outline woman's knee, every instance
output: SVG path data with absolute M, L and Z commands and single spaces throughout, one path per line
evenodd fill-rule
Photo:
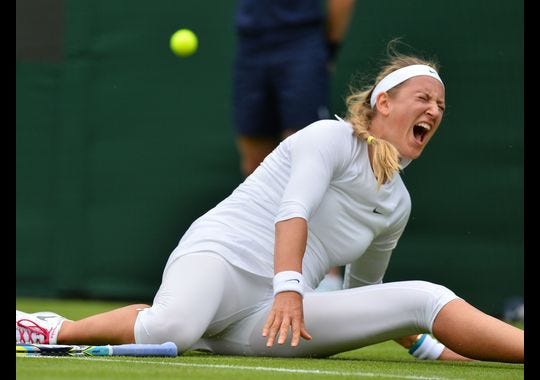
M 148 308 L 141 311 L 136 319 L 134 331 L 135 339 L 135 343 L 152 343 L 157 344 L 172 341 L 177 345 L 179 352 L 183 352 L 192 346 L 201 337 L 205 330 L 205 326 L 200 326 L 194 318 L 190 318 L 176 313 L 168 313 L 164 310 L 156 310 L 152 308 Z
M 421 288 L 425 291 L 431 296 L 438 298 L 443 297 L 443 298 L 450 297 L 454 297 L 455 293 L 445 286 L 431 282 L 420 280 L 416 281 L 412 281 L 415 283 Z
M 459 298 L 454 292 L 445 286 L 427 281 L 414 281 L 416 286 L 421 290 L 420 294 L 424 296 L 422 304 L 423 304 L 424 326 L 428 331 L 432 332 L 433 323 L 435 318 L 442 308 L 449 302 L 455 299 Z

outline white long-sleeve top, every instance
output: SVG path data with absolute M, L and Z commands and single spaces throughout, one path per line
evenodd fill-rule
M 210 251 L 218 253 L 232 264 L 245 270 L 266 277 L 274 277 L 273 260 L 275 232 L 275 223 L 295 217 L 305 218 L 308 223 L 308 236 L 302 271 L 307 284 L 314 289 L 331 267 L 352 264 L 347 266 L 345 286 L 349 287 L 381 282 L 391 254 L 408 221 L 411 205 L 409 194 L 398 173 L 377 191 L 377 183 L 370 164 L 366 142 L 354 135 L 350 124 L 342 120 L 320 120 L 306 127 L 284 140 L 261 164 L 254 172 L 225 199 L 195 221 L 185 233 L 171 257 L 202 251 Z

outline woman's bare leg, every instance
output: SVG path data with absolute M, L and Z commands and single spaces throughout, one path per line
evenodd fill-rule
M 445 305 L 438 314 L 433 323 L 433 335 L 451 350 L 469 358 L 490 361 L 524 363 L 524 331 L 498 319 L 484 313 L 463 300 L 457 298 Z
M 86 344 L 90 345 L 109 344 L 122 344 L 135 342 L 134 333 L 134 326 L 139 310 L 150 306 L 143 304 L 135 304 L 110 311 L 98 314 L 76 321 L 64 321 L 59 332 L 57 340 L 57 344 Z

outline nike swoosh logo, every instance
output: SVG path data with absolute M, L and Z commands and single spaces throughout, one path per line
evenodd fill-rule
M 297 279 L 290 279 L 288 280 L 287 281 L 287 282 L 296 281 L 297 283 L 301 282 Z
M 373 210 L 373 214 L 374 213 L 382 215 L 383 214 L 376 209 L 378 208 L 374 208 Z

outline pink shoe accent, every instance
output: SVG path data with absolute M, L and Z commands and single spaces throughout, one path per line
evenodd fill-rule
M 30 343 L 49 344 L 50 336 L 50 332 L 45 328 L 39 325 L 33 321 L 29 319 L 23 319 L 16 321 L 16 325 L 19 335 L 19 341 L 15 343 Z

